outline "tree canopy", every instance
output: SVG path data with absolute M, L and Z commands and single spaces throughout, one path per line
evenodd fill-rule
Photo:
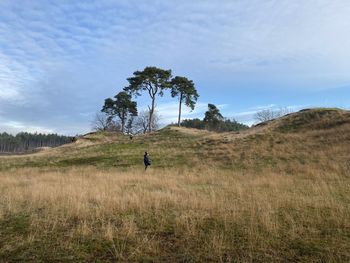
M 131 95 L 124 91 L 120 91 L 116 96 L 114 96 L 115 100 L 108 98 L 105 101 L 105 103 L 101 111 L 106 113 L 109 117 L 109 121 L 111 121 L 115 115 L 116 116 L 118 117 L 121 123 L 121 131 L 124 132 L 125 130 L 125 125 L 129 117 L 136 116 L 137 116 L 137 104 L 136 102 L 131 100 Z
M 195 105 L 199 96 L 192 80 L 190 80 L 185 77 L 175 76 L 171 81 L 171 96 L 174 97 L 179 97 L 179 109 L 178 122 L 178 126 L 180 126 L 181 120 L 181 107 L 183 102 L 188 107 L 192 109 L 190 110 L 194 110 Z
M 137 96 L 140 96 L 142 91 L 146 91 L 149 95 L 151 99 L 151 105 L 147 107 L 149 107 L 149 124 L 148 131 L 151 132 L 152 130 L 152 124 L 151 126 L 153 116 L 155 109 L 155 102 L 157 96 L 163 96 L 165 89 L 170 88 L 171 70 L 166 70 L 155 67 L 147 67 L 142 71 L 136 71 L 133 73 L 133 77 L 128 78 L 129 85 L 123 89 L 130 94 Z
M 213 104 L 208 104 L 208 110 L 205 114 L 204 121 L 209 123 L 212 122 L 216 122 L 222 120 L 223 118 L 222 114 L 221 114 L 219 109 Z

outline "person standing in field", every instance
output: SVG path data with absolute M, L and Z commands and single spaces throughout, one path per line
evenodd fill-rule
M 151 165 L 148 153 L 146 151 L 144 155 L 144 159 L 145 171 L 146 171 L 148 166 Z

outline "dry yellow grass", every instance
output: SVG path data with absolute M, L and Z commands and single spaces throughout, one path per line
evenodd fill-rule
M 17 250 L 19 245 L 24 249 L 34 247 L 44 239 L 42 246 L 53 254 L 51 260 L 59 260 L 63 253 L 63 260 L 89 261 L 103 253 L 107 261 L 119 260 L 124 261 L 152 260 L 157 261 L 238 261 L 242 262 L 300 260 L 311 261 L 344 261 L 350 259 L 349 227 L 350 210 L 349 205 L 350 181 L 349 176 L 324 173 L 292 176 L 270 172 L 265 174 L 241 173 L 202 168 L 200 170 L 178 169 L 167 171 L 149 171 L 145 173 L 135 170 L 124 172 L 113 170 L 100 171 L 90 167 L 79 169 L 69 169 L 65 171 L 49 171 L 33 169 L 23 169 L 1 173 L 0 178 L 0 221 L 4 223 L 7 219 L 26 214 L 28 232 L 18 233 L 7 240 L 6 245 L 0 249 L 3 256 Z M 87 243 L 95 250 L 88 253 L 78 246 Z M 51 235 L 61 237 L 52 244 L 46 240 L 51 239 Z M 40 261 L 42 255 L 36 254 L 35 260 Z M 99 243 L 105 244 L 100 252 Z M 64 254 L 60 249 L 69 253 Z
M 289 116 L 267 125 L 238 134 L 219 134 L 176 128 L 167 128 L 157 133 L 145 136 L 137 136 L 132 140 L 117 134 L 90 134 L 80 142 L 29 156 L 7 157 L 0 158 L 0 262 L 113 262 L 117 261 L 172 262 L 350 262 L 350 112 L 316 110 Z M 145 149 L 150 151 L 153 164 L 145 174 L 142 165 L 142 154 Z

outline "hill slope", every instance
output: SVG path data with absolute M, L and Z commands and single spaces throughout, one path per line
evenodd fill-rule
M 349 112 L 317 109 L 299 112 L 258 126 L 241 133 L 228 133 L 220 134 L 183 128 L 167 127 L 158 132 L 133 138 L 113 133 L 90 133 L 71 144 L 30 155 L 5 157 L 0 157 L 0 262 L 350 262 L 350 166 L 349 153 L 350 131 Z M 142 159 L 144 150 L 150 151 L 153 162 L 151 168 L 144 173 Z
M 0 158 L 1 169 L 5 170 L 14 167 L 60 167 L 83 166 L 89 165 L 103 168 L 114 167 L 118 169 L 124 169 L 130 167 L 142 167 L 142 156 L 144 151 L 148 151 L 151 155 L 153 168 L 161 168 L 207 166 L 238 170 L 242 169 L 255 170 L 272 169 L 282 171 L 299 170 L 306 166 L 310 169 L 332 169 L 335 162 L 342 166 L 349 164 L 350 132 L 350 112 L 336 109 L 313 109 L 291 114 L 270 122 L 262 124 L 240 133 L 223 133 L 219 134 L 199 130 L 173 127 L 167 127 L 152 134 L 137 136 L 130 140 L 128 136 L 112 133 L 91 133 L 79 139 L 74 143 L 38 154 L 18 157 Z

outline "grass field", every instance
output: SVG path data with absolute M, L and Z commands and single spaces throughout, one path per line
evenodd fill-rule
M 118 134 L 90 134 L 70 145 L 27 156 L 12 156 L 0 158 L 0 262 L 7 262 L 230 262 L 350 262 L 350 114 L 344 111 L 319 109 L 297 113 L 238 134 L 231 133 L 219 134 L 188 129 L 166 128 L 156 133 L 144 136 L 137 136 L 133 140 Z M 148 172 L 143 172 L 142 155 L 146 149 L 151 153 L 152 165 Z

